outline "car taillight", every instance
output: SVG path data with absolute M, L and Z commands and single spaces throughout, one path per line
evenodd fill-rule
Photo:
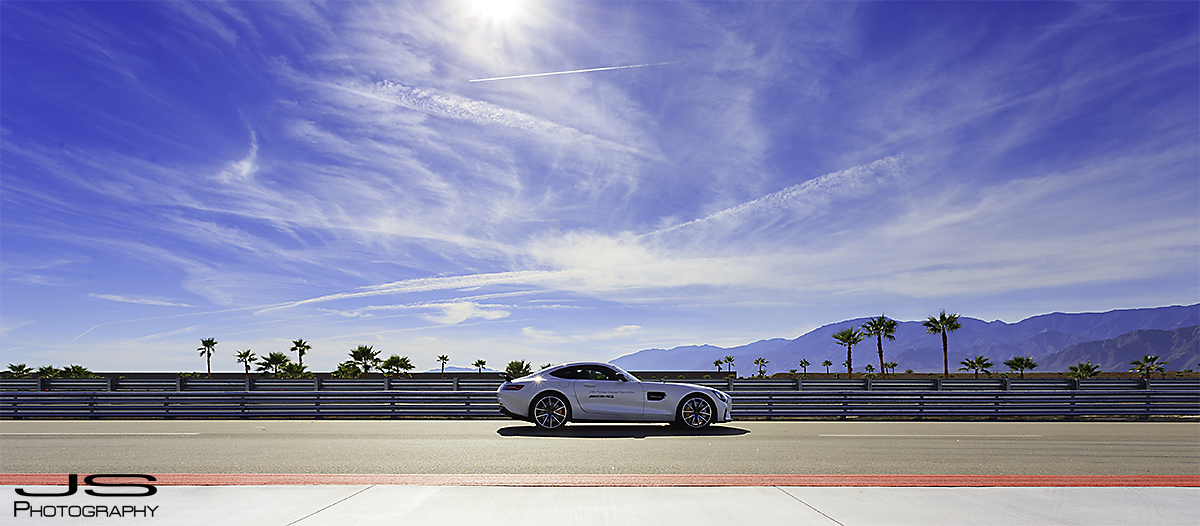
M 508 390 L 517 391 L 522 389 L 525 386 L 521 384 L 504 384 L 501 389 L 504 390 Z

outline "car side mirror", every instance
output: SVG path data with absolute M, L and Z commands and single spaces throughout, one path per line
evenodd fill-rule
M 618 374 L 617 377 L 618 380 L 623 382 L 627 382 L 628 381 L 626 377 L 624 375 L 620 374 Z

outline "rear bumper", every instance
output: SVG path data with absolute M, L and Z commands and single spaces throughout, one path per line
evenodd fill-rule
M 516 413 L 510 410 L 501 403 L 499 411 L 504 415 L 517 420 L 528 421 L 530 419 L 522 415 Z

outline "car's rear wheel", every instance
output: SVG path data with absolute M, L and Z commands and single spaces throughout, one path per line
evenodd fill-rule
M 699 395 L 694 395 L 687 398 L 680 404 L 677 415 L 677 421 L 685 427 L 693 429 L 702 429 L 712 423 L 714 412 L 714 407 L 711 401 L 704 397 Z
M 564 425 L 570 417 L 570 409 L 565 399 L 558 395 L 554 393 L 543 395 L 533 402 L 532 414 L 534 423 L 539 427 L 545 429 L 556 429 Z

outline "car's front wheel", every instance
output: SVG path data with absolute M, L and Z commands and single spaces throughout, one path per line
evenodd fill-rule
M 532 414 L 534 423 L 540 428 L 549 430 L 558 428 L 564 425 L 569 418 L 570 409 L 565 399 L 556 394 L 553 393 L 540 396 L 532 405 Z
M 694 395 L 685 399 L 680 405 L 677 416 L 677 421 L 688 428 L 695 429 L 700 429 L 708 426 L 713 421 L 714 407 L 712 403 L 705 397 L 698 395 Z

